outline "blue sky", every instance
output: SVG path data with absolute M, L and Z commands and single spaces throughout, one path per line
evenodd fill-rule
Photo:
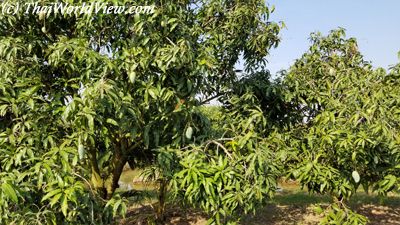
M 286 69 L 307 50 L 310 45 L 308 38 L 310 33 L 316 31 L 320 31 L 324 34 L 338 27 L 342 27 L 346 29 L 347 37 L 353 37 L 357 38 L 359 47 L 366 60 L 371 61 L 375 67 L 381 67 L 386 68 L 400 61 L 397 54 L 400 50 L 400 0 L 333 0 L 267 0 L 267 3 L 276 7 L 275 11 L 271 16 L 270 20 L 275 21 L 282 21 L 286 23 L 287 28 L 281 32 L 282 40 L 278 48 L 271 51 L 268 67 L 273 74 L 281 69 Z

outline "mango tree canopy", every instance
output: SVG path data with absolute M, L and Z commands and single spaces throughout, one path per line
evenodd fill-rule
M 207 103 L 198 97 L 209 99 L 224 94 L 231 86 L 236 77 L 234 66 L 241 55 L 248 71 L 256 70 L 263 67 L 270 48 L 278 45 L 278 35 L 281 25 L 267 20 L 271 11 L 263 0 L 229 1 L 176 0 L 172 1 L 111 1 L 116 5 L 155 5 L 154 14 L 109 14 L 102 12 L 91 14 L 25 14 L 22 10 L 15 14 L 0 14 L 0 174 L 2 186 L 0 197 L 0 223 L 9 223 L 13 221 L 27 221 L 31 223 L 63 222 L 74 223 L 105 223 L 114 211 L 124 210 L 120 199 L 113 199 L 107 206 L 114 210 L 93 214 L 93 210 L 102 211 L 97 198 L 111 199 L 118 184 L 118 180 L 126 161 L 135 167 L 152 160 L 154 152 L 149 150 L 166 145 L 183 146 L 193 141 L 202 134 L 206 124 L 194 106 Z M 85 1 L 63 1 L 67 3 L 79 5 Z M 186 133 L 189 126 L 192 130 L 190 139 Z M 40 1 L 43 6 L 53 1 Z M 109 1 L 95 1 L 100 3 Z

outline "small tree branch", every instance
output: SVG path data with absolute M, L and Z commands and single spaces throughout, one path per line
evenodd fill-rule
M 232 155 L 231 155 L 227 149 L 224 147 L 226 146 L 224 146 L 220 143 L 216 141 L 212 141 L 212 143 L 216 144 L 217 146 L 223 149 L 226 154 L 231 159 L 233 159 Z
M 210 101 L 222 96 L 228 93 L 226 92 L 222 92 L 224 93 L 219 93 L 206 99 L 202 101 L 201 102 L 200 104 L 202 105 L 207 103 L 210 102 Z

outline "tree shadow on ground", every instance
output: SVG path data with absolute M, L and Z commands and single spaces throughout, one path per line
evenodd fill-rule
M 170 225 L 206 225 L 206 214 L 203 213 L 197 210 L 191 209 L 184 209 L 177 206 L 173 206 L 169 205 L 166 210 L 165 215 L 166 220 L 161 224 Z M 155 224 L 155 212 L 154 208 L 150 205 L 142 205 L 140 206 L 132 207 L 129 209 L 125 219 L 120 219 L 117 224 L 128 225 L 142 225 Z
M 302 191 L 290 191 L 280 193 L 270 202 L 264 207 L 258 210 L 254 215 L 244 216 L 239 224 L 243 225 L 311 225 L 318 224 L 323 216 L 316 213 L 315 210 L 316 205 L 321 205 L 322 208 L 326 208 L 331 202 L 329 197 L 318 195 L 311 195 Z M 358 193 L 351 201 L 349 205 L 352 209 L 358 213 L 368 217 L 370 221 L 368 224 L 375 225 L 400 225 L 400 196 L 392 196 L 381 198 L 375 195 L 368 195 L 364 193 Z M 168 205 L 165 213 L 166 221 L 162 224 L 173 225 L 205 225 L 207 220 L 207 215 L 196 210 L 175 205 Z M 116 224 L 128 225 L 129 224 L 142 225 L 155 224 L 155 211 L 151 204 L 155 201 L 140 205 L 134 205 L 130 207 L 125 219 L 119 220 Z
M 241 224 L 246 225 L 259 225 L 263 224 L 268 225 L 295 225 L 300 224 L 304 225 L 313 224 L 318 224 L 318 223 L 322 217 L 314 212 L 314 206 L 310 204 L 311 205 L 300 205 L 296 204 L 290 205 L 283 205 L 269 204 L 264 207 L 256 212 L 255 215 L 250 215 L 246 216 L 241 220 Z
M 255 215 L 250 215 L 243 218 L 240 224 L 247 225 L 259 225 L 263 224 L 268 225 L 289 225 L 293 224 L 298 225 L 310 225 L 319 224 L 319 222 L 323 216 L 316 213 L 314 209 L 316 205 L 321 205 L 323 209 L 329 205 L 330 201 L 328 197 L 317 195 L 310 195 L 306 193 L 300 192 L 299 193 L 283 194 L 276 196 L 275 200 L 263 208 L 257 211 Z M 376 225 L 400 225 L 400 197 L 392 196 L 381 198 L 375 195 L 368 195 L 364 193 L 358 193 L 351 201 L 349 205 L 356 212 L 367 217 L 371 221 L 367 224 Z

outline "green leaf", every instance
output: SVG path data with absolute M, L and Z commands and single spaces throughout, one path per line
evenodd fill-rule
M 49 192 L 43 197 L 41 201 L 43 202 L 44 201 L 57 194 L 61 192 L 61 189 L 57 189 L 53 190 Z
M 32 98 L 30 98 L 27 103 L 28 103 L 29 106 L 33 111 L 34 107 L 34 102 Z
M 108 118 L 106 122 L 113 125 L 118 126 L 118 124 L 114 119 Z
M 157 98 L 157 94 L 156 93 L 153 89 L 149 89 L 148 92 L 153 99 L 156 99 Z
M 3 193 L 15 203 L 18 203 L 18 198 L 16 193 L 14 189 L 11 185 L 7 183 L 3 183 L 2 185 L 2 189 Z
M 320 205 L 316 205 L 318 206 L 315 206 L 314 211 L 319 215 L 323 213 L 324 211 Z
M 50 206 L 52 206 L 59 200 L 62 195 L 62 193 L 58 193 L 60 194 L 57 194 L 52 198 L 50 202 Z
M 63 195 L 63 198 L 61 206 L 61 210 L 64 216 L 66 217 L 67 215 L 68 204 L 68 200 L 66 196 L 67 195 Z
M 88 125 L 90 130 L 93 131 L 94 129 L 94 119 L 92 115 L 88 114 L 86 116 L 88 120 Z

